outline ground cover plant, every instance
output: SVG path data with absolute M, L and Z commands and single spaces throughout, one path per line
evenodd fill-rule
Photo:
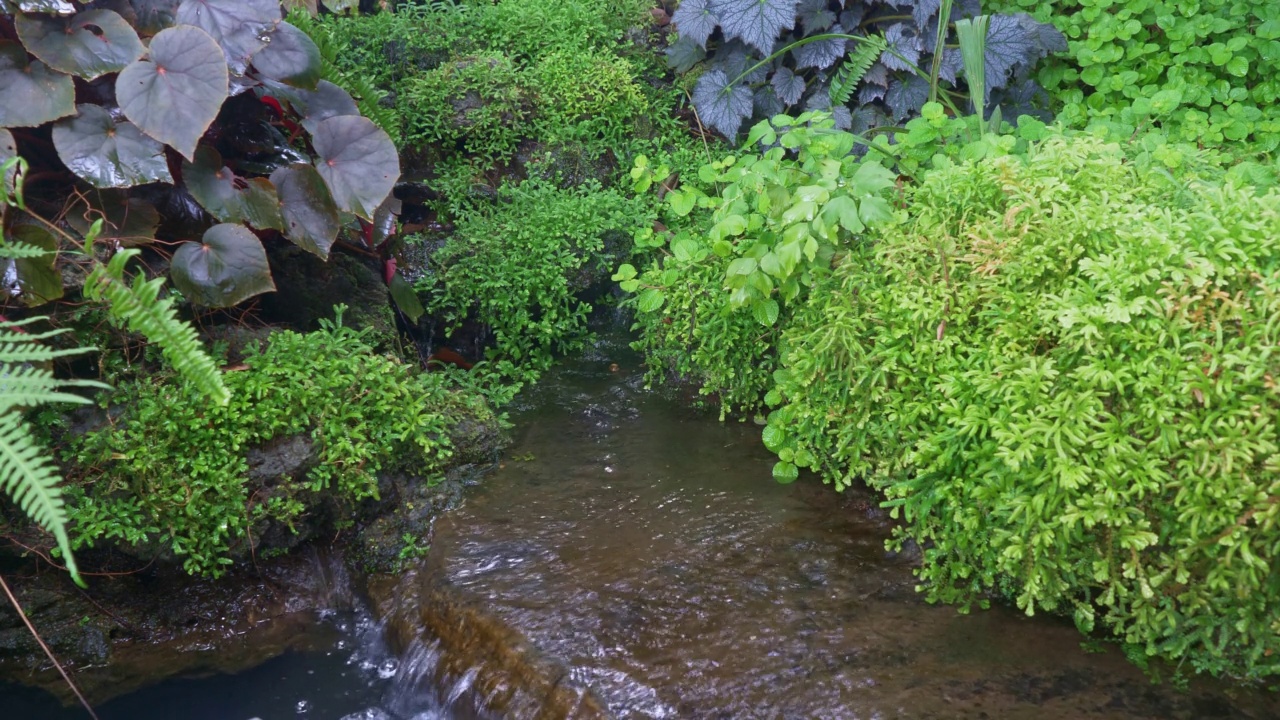
M 1092 122 L 1114 126 L 1118 138 L 1150 125 L 1160 126 L 1174 140 L 1212 145 L 1226 143 L 1253 151 L 1271 152 L 1280 146 L 1280 81 L 1277 72 L 1280 55 L 1280 6 L 1264 2 L 1243 3 L 1220 0 L 1192 3 L 1154 2 L 1147 0 L 999 0 L 991 5 L 1009 11 L 1024 11 L 1056 26 L 1068 39 L 1069 52 L 1044 64 L 1035 75 L 1055 99 L 1055 108 L 1062 122 L 1079 127 Z
M 349 509 L 379 493 L 379 473 L 406 469 L 429 483 L 440 478 L 455 449 L 450 434 L 459 424 L 497 422 L 483 394 L 460 385 L 455 373 L 422 373 L 418 368 L 377 352 L 369 343 L 368 331 L 343 327 L 340 308 L 337 320 L 312 333 L 277 332 L 263 346 L 249 345 L 242 369 L 224 375 L 231 401 L 222 406 L 209 406 L 187 385 L 160 374 L 123 384 L 98 400 L 105 408 L 120 406 L 122 413 L 103 426 L 73 440 L 69 494 L 73 545 L 79 548 L 117 544 L 124 548 L 150 548 L 161 557 L 174 557 L 191 574 L 220 575 L 233 561 L 232 553 L 256 542 L 251 530 L 267 520 L 290 528 L 334 500 Z M 258 487 L 249 482 L 246 454 L 250 448 L 298 435 L 308 438 L 316 455 L 304 477 L 281 477 Z

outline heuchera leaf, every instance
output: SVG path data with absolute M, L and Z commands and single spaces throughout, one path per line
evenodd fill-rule
M 987 34 L 985 58 L 985 75 L 988 91 L 1005 85 L 1016 69 L 1021 66 L 1028 66 L 1049 53 L 1067 51 L 1066 38 L 1054 28 L 1038 22 L 1026 14 L 1011 15 L 993 15 L 990 19 Z
M 776 94 L 773 87 L 766 85 L 759 88 L 753 95 L 753 110 L 756 117 L 770 117 L 781 113 L 785 111 L 786 107 Z
M 889 49 L 882 54 L 880 60 L 888 69 L 898 71 L 910 71 L 914 65 L 918 67 L 922 49 L 922 45 L 919 34 L 915 29 L 905 23 L 899 23 L 889 27 L 885 34 Z M 898 55 L 906 59 L 905 63 Z M 888 51 L 893 50 L 897 55 Z
M 706 53 L 702 46 L 693 40 L 682 36 L 670 45 L 666 51 L 668 65 L 680 73 L 684 73 L 706 57 Z
M 770 53 L 779 35 L 794 26 L 796 18 L 796 0 L 711 0 L 710 9 L 719 19 L 726 38 L 738 38 L 766 55 Z
M 831 66 L 845 54 L 847 41 L 842 38 L 829 38 L 811 42 L 796 48 L 792 53 L 796 60 L 797 69 L 811 68 L 824 69 Z
M 160 32 L 151 40 L 148 59 L 136 61 L 122 71 L 116 81 L 117 99 L 125 115 L 145 133 L 173 147 L 186 158 L 191 159 L 199 139 L 217 116 L 228 90 L 227 66 L 220 48 L 208 34 L 195 27 L 177 26 Z
M 685 39 L 703 48 L 717 25 L 717 19 L 711 12 L 709 8 L 709 0 L 683 0 L 671 17 L 671 22 L 675 27 L 681 39 Z
M 905 77 L 892 79 L 884 99 L 886 104 L 889 108 L 895 121 L 900 120 L 918 111 L 921 106 L 929 99 L 929 83 L 915 75 L 910 75 Z
M 264 249 L 256 236 L 241 224 L 217 224 L 204 233 L 202 241 L 185 243 L 174 253 L 170 273 L 175 285 L 191 302 L 207 307 L 230 307 L 258 294 L 275 290 Z
M 271 36 L 271 41 L 254 56 L 253 65 L 261 75 L 292 86 L 314 90 L 321 78 L 322 62 L 319 50 L 309 36 L 291 24 L 283 21 Z
M 941 5 L 941 0 L 915 0 L 915 4 L 912 8 L 912 16 L 918 28 L 925 28 L 931 19 L 939 12 Z M 936 34 L 936 25 L 933 33 Z
M 0 42 L 0 123 L 0 127 L 34 127 L 73 114 L 75 110 L 75 93 L 73 81 L 70 76 L 55 72 L 39 61 L 28 64 L 25 50 L 16 42 Z
M 131 197 L 123 190 L 112 189 L 98 192 L 91 192 L 77 198 L 76 202 L 67 214 L 67 222 L 82 235 L 87 234 L 93 223 L 99 219 L 103 221 L 98 238 L 99 242 L 116 243 L 126 247 L 144 245 L 154 241 L 160 218 L 158 210 L 150 203 L 140 198 Z
M 310 165 L 298 163 L 279 168 L 272 173 L 270 180 L 276 188 L 284 223 L 284 234 L 291 242 L 325 260 L 341 228 L 341 220 L 338 208 L 318 171 Z
M 724 70 L 712 70 L 702 75 L 695 86 L 693 100 L 701 121 L 731 139 L 736 135 L 743 121 L 751 115 L 753 109 L 752 92 L 742 85 L 728 87 L 729 79 Z
M 21 0 L 15 4 L 21 12 L 30 13 L 45 13 L 63 15 L 70 15 L 75 13 L 76 9 L 72 4 L 66 0 Z
M 54 124 L 52 138 L 61 161 L 78 176 L 98 188 L 125 187 L 154 182 L 173 182 L 162 143 L 145 135 L 134 124 L 127 122 L 116 123 L 107 110 L 98 105 L 84 104 L 77 106 L 78 116 Z
M 277 0 L 182 0 L 175 19 L 178 23 L 196 26 L 208 33 L 225 52 L 226 61 L 235 75 L 242 75 L 256 53 L 268 44 L 270 35 L 282 20 L 281 8 Z
M 796 10 L 798 19 L 806 34 L 810 35 L 830 29 L 836 22 L 836 15 L 828 9 L 828 0 L 800 0 Z
M 367 220 L 372 220 L 374 212 L 391 191 L 400 174 L 399 157 L 395 146 L 387 134 L 367 118 L 350 115 L 328 118 L 316 124 L 313 136 L 313 146 L 319 157 L 315 161 L 315 166 L 328 187 L 339 209 L 353 213 Z
M 109 10 L 89 10 L 69 18 L 34 14 L 18 15 L 14 22 L 19 37 L 29 52 L 56 70 L 88 79 L 93 79 L 107 73 L 118 72 L 144 54 L 145 49 L 132 27 L 118 14 Z
M 193 161 L 183 163 L 182 174 L 188 190 L 201 206 L 220 221 L 227 223 L 246 223 L 255 228 L 284 230 L 284 223 L 280 210 L 280 203 L 273 185 L 264 178 L 240 178 L 229 168 L 224 166 L 221 155 L 209 145 L 201 145 L 197 150 Z
M 793 105 L 799 101 L 805 89 L 805 82 L 803 78 L 794 74 L 792 70 L 783 66 L 776 71 L 771 79 L 771 84 L 778 98 L 787 105 Z

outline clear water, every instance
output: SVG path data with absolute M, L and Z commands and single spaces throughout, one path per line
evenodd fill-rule
M 910 558 L 884 552 L 890 522 L 867 493 L 836 494 L 810 479 L 782 487 L 770 478 L 771 459 L 752 425 L 725 423 L 688 409 L 689 401 L 643 391 L 638 361 L 615 341 L 601 344 L 587 358 L 557 370 L 518 401 L 516 442 L 500 469 L 470 493 L 464 506 L 440 521 L 426 569 L 512 626 L 625 719 L 791 719 L 986 718 L 999 719 L 1280 718 L 1276 697 L 1197 682 L 1186 692 L 1153 683 L 1116 652 L 1086 653 L 1074 628 L 1060 620 L 999 609 L 967 615 L 924 603 L 914 589 Z M 284 720 L 435 720 L 451 717 L 441 706 L 465 690 L 466 676 L 423 697 L 415 680 L 430 676 L 435 650 L 429 640 L 400 662 L 390 658 L 376 625 L 360 618 L 340 617 L 318 624 L 313 651 L 288 655 L 241 675 L 170 681 L 99 707 L 102 720 Z M 85 717 L 31 691 L 0 688 L 0 720 L 66 720 Z

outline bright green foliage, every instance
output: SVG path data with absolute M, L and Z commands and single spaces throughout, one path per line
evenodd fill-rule
M 1055 24 L 1069 38 L 1069 59 L 1050 61 L 1039 70 L 1039 80 L 1062 105 L 1059 118 L 1072 126 L 1097 121 L 1132 128 L 1155 122 L 1165 128 L 1172 140 L 1211 144 L 1251 140 L 1266 151 L 1280 145 L 1280 3 L 1233 0 L 1204 0 L 1192 3 L 1167 0 L 1002 0 L 995 4 L 1006 9 L 1026 11 Z
M 528 130 L 525 124 L 531 110 L 526 87 L 511 60 L 503 54 L 479 54 L 450 62 L 407 81 L 402 88 L 404 107 L 413 108 L 412 112 L 405 112 L 404 142 L 411 147 L 438 144 L 461 153 L 471 161 L 500 162 L 509 159 Z
M 431 255 L 431 273 L 418 282 L 418 291 L 428 298 L 427 307 L 455 328 L 470 319 L 489 327 L 494 336 L 491 356 L 506 375 L 529 381 L 551 365 L 552 354 L 580 349 L 586 336 L 586 320 L 592 306 L 579 298 L 593 276 L 615 264 L 624 251 L 625 240 L 633 226 L 653 222 L 644 203 L 590 182 L 567 190 L 533 178 L 517 187 L 504 187 L 496 206 L 463 220 L 452 237 Z
M 930 598 L 967 604 L 998 588 L 1024 609 L 1071 613 L 1082 630 L 1104 627 L 1142 654 L 1187 662 L 1197 670 L 1255 678 L 1280 671 L 1280 459 L 1280 244 L 1280 194 L 1221 184 L 1175 181 L 1166 173 L 1127 162 L 1122 148 L 1094 139 L 1054 136 L 1018 156 L 952 164 L 943 160 L 908 197 L 911 221 L 886 228 L 875 244 L 858 245 L 812 291 L 787 328 L 765 442 L 786 461 L 809 465 L 841 489 L 860 477 L 885 493 L 902 524 L 894 542 L 912 539 L 924 549 L 919 575 Z
M 537 97 L 538 114 L 534 124 L 535 136 L 547 144 L 584 138 L 616 146 L 626 142 L 636 133 L 636 118 L 649 114 L 649 106 L 638 81 L 636 70 L 629 61 L 604 50 L 574 50 L 544 54 L 526 73 L 526 84 Z
M 617 43 L 627 29 L 641 24 L 652 4 L 643 0 L 499 0 L 467 0 L 460 9 L 465 35 L 490 48 L 500 49 L 521 62 L 527 62 L 552 52 L 576 52 Z
M 730 156 L 702 167 L 697 180 L 716 190 L 711 195 L 690 181 L 665 196 L 671 226 L 684 228 L 669 235 L 642 227 L 635 240 L 641 248 L 666 246 L 666 252 L 638 275 L 634 267 L 625 264 L 616 276 L 625 291 L 636 292 L 637 324 L 645 330 L 641 341 L 657 378 L 667 369 L 698 379 L 705 394 L 718 394 L 725 410 L 757 408 L 770 379 L 772 347 L 782 313 L 828 271 L 834 258 L 858 243 L 866 228 L 890 225 L 897 219 L 887 196 L 897 177 L 877 161 L 849 154 L 856 142 L 854 135 L 836 129 L 829 113 L 806 113 L 794 118 L 780 115 L 756 125 L 748 136 L 748 148 L 759 144 L 766 149 L 759 155 Z M 642 157 L 632 173 L 640 190 L 665 176 L 665 167 L 655 172 Z
M 448 431 L 463 420 L 492 420 L 492 415 L 481 396 L 457 391 L 448 373 L 423 374 L 397 360 L 373 353 L 365 332 L 331 324 L 324 330 L 304 335 L 288 331 L 274 334 L 265 350 L 250 349 L 244 363 L 247 369 L 225 375 L 233 397 L 227 406 L 210 406 L 188 385 L 154 377 L 121 387 L 104 405 L 128 400 L 124 415 L 81 439 L 75 460 L 81 483 L 69 490 L 75 545 L 86 546 L 105 541 L 139 544 L 159 543 L 181 559 L 189 573 L 216 575 L 232 562 L 230 553 L 255 521 L 266 518 L 289 523 L 299 518 L 322 490 L 347 504 L 378 495 L 377 473 L 400 468 L 431 481 L 440 476 L 453 451 Z M 318 462 L 303 480 L 285 480 L 266 488 L 248 487 L 245 451 L 254 445 L 298 434 L 308 435 L 318 448 Z

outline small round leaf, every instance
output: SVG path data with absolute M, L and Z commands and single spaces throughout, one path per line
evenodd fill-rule
M 142 56 L 146 51 L 136 33 L 124 18 L 111 10 L 90 10 L 71 17 L 25 14 L 16 17 L 15 26 L 19 37 L 29 52 L 56 70 L 91 80 L 105 74 L 119 71 Z
M 314 164 L 331 192 L 339 208 L 371 221 L 374 212 L 391 191 L 400 174 L 399 158 L 395 146 L 387 134 L 367 118 L 351 115 L 327 118 L 317 124 L 313 136 L 313 146 L 318 156 Z
M 208 230 L 200 243 L 184 243 L 173 256 L 170 274 L 176 286 L 191 302 L 208 307 L 229 307 L 256 295 L 275 290 L 264 248 L 256 236 L 242 225 L 218 224 Z
M 173 182 L 161 142 L 145 135 L 135 126 L 129 122 L 116 123 L 108 111 L 97 105 L 84 104 L 77 106 L 79 114 L 72 118 L 58 122 L 52 130 L 53 141 L 62 162 L 77 175 L 96 187 L 126 187 L 153 182 Z
M 34 127 L 73 114 L 75 110 L 75 89 L 71 77 L 52 70 L 41 61 L 28 63 L 25 50 L 17 43 L 0 41 L 0 104 L 0 127 Z
M 215 119 L 228 91 L 227 67 L 220 48 L 208 34 L 196 27 L 178 26 L 162 31 L 151 40 L 149 59 L 133 62 L 121 72 L 116 83 L 117 99 L 125 115 L 146 134 L 171 146 L 188 159 L 192 159 L 198 140 Z

